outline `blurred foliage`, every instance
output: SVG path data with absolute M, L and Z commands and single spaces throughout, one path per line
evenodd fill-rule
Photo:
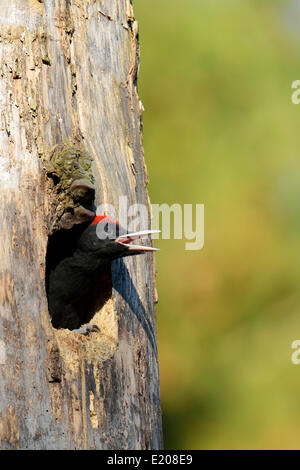
M 291 1 L 265 0 L 136 0 L 133 7 L 140 26 L 141 52 L 141 69 L 139 77 L 139 92 L 144 105 L 144 146 L 150 181 L 149 189 L 152 203 L 205 203 L 205 248 L 200 251 L 185 251 L 185 241 L 163 240 L 156 243 L 162 250 L 157 256 L 159 302 L 157 309 L 163 419 L 166 448 L 215 449 L 275 449 L 300 449 L 300 367 L 291 363 L 291 341 L 300 338 L 300 249 L 300 184 L 300 106 L 291 104 L 292 82 L 300 77 L 300 37 L 289 26 Z

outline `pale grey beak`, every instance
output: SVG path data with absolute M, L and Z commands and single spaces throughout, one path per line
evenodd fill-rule
M 115 241 L 120 244 L 126 246 L 130 251 L 151 252 L 159 251 L 159 249 L 153 247 L 141 245 L 136 245 L 130 244 L 132 240 L 144 238 L 154 234 L 160 233 L 160 230 L 143 230 L 141 231 L 135 232 L 123 235 L 120 235 Z

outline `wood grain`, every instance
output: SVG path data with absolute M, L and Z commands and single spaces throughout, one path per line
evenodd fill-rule
M 0 335 L 2 355 L 0 359 L 0 445 L 2 449 L 156 449 L 162 448 L 161 417 L 154 303 L 154 262 L 151 254 L 114 262 L 112 268 L 112 287 L 110 296 L 91 322 L 101 326 L 101 334 L 95 332 L 88 337 L 52 328 L 48 313 L 45 289 L 45 260 L 48 238 L 55 215 L 55 200 L 53 186 L 45 173 L 45 162 L 54 146 L 69 141 L 85 149 L 93 157 L 93 172 L 96 182 L 96 204 L 106 202 L 118 206 L 119 196 L 126 195 L 129 203 L 149 204 L 146 187 L 147 179 L 143 155 L 141 127 L 141 104 L 137 94 L 136 79 L 138 64 L 138 30 L 130 0 L 0 0 L 0 260 Z

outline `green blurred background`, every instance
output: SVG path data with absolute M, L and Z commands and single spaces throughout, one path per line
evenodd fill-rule
M 159 303 L 157 307 L 158 334 L 165 448 L 178 449 L 300 449 L 300 367 L 291 363 L 291 341 L 300 338 L 300 249 L 300 107 L 291 103 L 292 82 L 300 78 L 300 2 L 287 0 L 134 0 L 134 10 L 140 25 L 141 63 L 138 89 L 144 105 L 144 138 L 145 156 L 150 178 L 149 190 L 152 203 L 205 203 L 205 245 L 202 251 L 185 251 L 185 241 L 161 240 L 155 244 L 162 249 L 157 257 Z

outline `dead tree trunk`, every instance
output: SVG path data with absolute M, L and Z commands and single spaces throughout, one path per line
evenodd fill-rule
M 64 169 L 52 167 L 65 157 L 90 160 L 91 167 L 81 162 L 81 170 L 95 180 L 96 204 L 106 202 L 118 207 L 119 196 L 127 195 L 129 204 L 138 203 L 149 205 L 146 187 L 147 180 L 141 140 L 141 107 L 136 88 L 138 57 L 138 31 L 130 0 L 0 0 L 0 218 L 0 446 L 5 449 L 159 449 L 162 444 L 158 365 L 155 330 L 153 258 L 151 254 L 114 262 L 106 284 L 103 302 L 90 321 L 101 327 L 101 334 L 95 333 L 88 337 L 52 327 L 48 311 L 45 289 L 45 262 L 49 235 L 62 224 L 77 223 L 76 214 L 78 206 L 70 196 L 68 184 L 63 185 Z

